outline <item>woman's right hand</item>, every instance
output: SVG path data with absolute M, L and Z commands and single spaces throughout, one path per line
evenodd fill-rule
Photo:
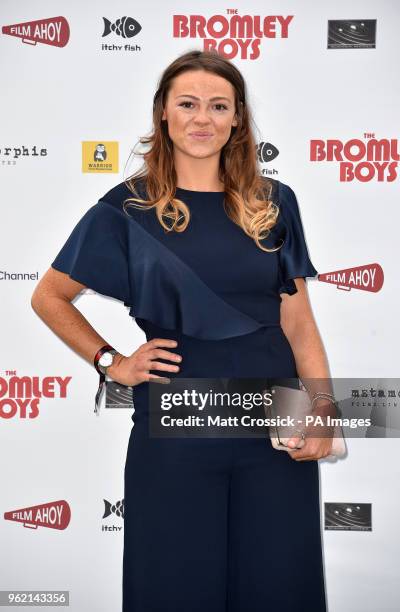
M 170 378 L 149 373 L 150 370 L 158 370 L 174 372 L 178 372 L 180 368 L 174 364 L 168 364 L 158 361 L 157 358 L 161 358 L 166 360 L 170 360 L 176 363 L 182 360 L 181 356 L 160 347 L 176 347 L 177 343 L 175 340 L 162 338 L 155 338 L 143 344 L 130 356 L 125 356 L 118 353 L 115 355 L 112 365 L 107 368 L 107 375 L 115 381 L 126 386 L 134 386 L 146 381 L 164 382 L 169 382 Z

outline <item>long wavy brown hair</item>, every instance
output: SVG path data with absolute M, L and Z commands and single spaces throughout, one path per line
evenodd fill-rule
M 162 114 L 173 79 L 185 71 L 204 70 L 223 77 L 232 84 L 235 94 L 235 106 L 238 125 L 232 128 L 230 138 L 221 150 L 219 170 L 219 178 L 224 184 L 224 204 L 225 210 L 230 219 L 244 230 L 247 235 L 254 239 L 259 248 L 265 251 L 274 252 L 280 247 L 269 249 L 260 244 L 260 240 L 267 238 L 272 227 L 276 224 L 279 208 L 270 198 L 273 190 L 273 183 L 259 173 L 255 141 L 251 127 L 253 120 L 247 103 L 245 82 L 239 70 L 227 59 L 215 52 L 192 50 L 178 57 L 165 69 L 160 79 L 153 103 L 153 129 L 150 135 L 141 137 L 138 142 L 149 146 L 148 150 L 140 155 L 145 159 L 142 167 L 124 181 L 135 197 L 124 200 L 124 208 L 131 206 L 142 209 L 155 208 L 158 220 L 166 231 L 183 232 L 190 221 L 190 211 L 185 202 L 176 197 L 177 177 L 174 165 L 173 143 L 168 133 L 167 121 L 162 121 Z M 140 198 L 136 186 L 137 181 L 144 179 L 147 200 Z

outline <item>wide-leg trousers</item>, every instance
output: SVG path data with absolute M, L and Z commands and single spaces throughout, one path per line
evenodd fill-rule
M 268 437 L 160 438 L 149 435 L 148 382 L 134 386 L 134 422 L 129 439 L 125 467 L 123 583 L 123 612 L 326 612 L 320 508 L 319 461 L 294 461 L 287 452 L 274 449 Z M 183 356 L 182 377 L 233 377 L 289 377 L 297 375 L 293 353 L 281 328 L 271 328 L 241 337 L 216 342 L 200 341 L 155 327 L 150 336 L 179 338 L 177 352 Z
M 125 504 L 123 598 L 123 612 L 326 612 L 319 503 L 319 467 L 317 461 L 295 462 L 286 452 L 274 450 L 268 438 L 158 439 L 142 435 L 134 426 L 130 435 L 125 471 Z

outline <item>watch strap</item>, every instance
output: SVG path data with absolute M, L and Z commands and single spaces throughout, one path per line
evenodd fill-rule
M 116 351 L 111 345 L 105 345 L 99 349 L 94 357 L 93 364 L 94 362 L 94 366 L 99 374 L 99 384 L 95 398 L 95 407 L 94 411 L 99 417 L 100 407 L 100 403 L 102 392 L 104 388 L 105 382 L 105 377 L 106 379 L 105 373 L 102 372 L 99 367 L 98 362 L 101 356 L 106 352 L 111 351 Z
M 98 364 L 99 360 L 104 353 L 107 352 L 112 351 L 110 350 L 115 351 L 114 347 L 110 345 L 105 345 L 99 349 L 95 355 L 94 358 L 93 362 L 94 366 L 99 374 L 103 374 L 103 373 L 100 369 Z

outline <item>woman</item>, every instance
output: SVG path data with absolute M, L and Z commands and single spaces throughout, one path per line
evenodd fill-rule
M 64 341 L 113 380 L 132 387 L 135 408 L 125 467 L 123 590 L 123 612 L 225 612 L 259 612 L 267 610 L 321 612 L 326 610 L 320 526 L 318 459 L 329 455 L 333 439 L 309 437 L 297 451 L 300 436 L 291 440 L 291 451 L 278 453 L 265 438 L 162 439 L 149 435 L 148 383 L 178 377 L 272 377 L 328 378 L 328 365 L 310 306 L 304 277 L 318 274 L 309 259 L 295 193 L 281 181 L 263 179 L 258 171 L 244 79 L 234 64 L 214 53 L 192 51 L 176 59 L 163 73 L 153 104 L 154 132 L 147 140 L 144 169 L 112 189 L 82 217 L 31 297 L 34 310 Z M 123 301 L 148 339 L 131 356 L 122 355 L 100 336 L 70 301 L 85 287 Z M 330 402 L 318 400 L 316 412 L 329 409 Z

